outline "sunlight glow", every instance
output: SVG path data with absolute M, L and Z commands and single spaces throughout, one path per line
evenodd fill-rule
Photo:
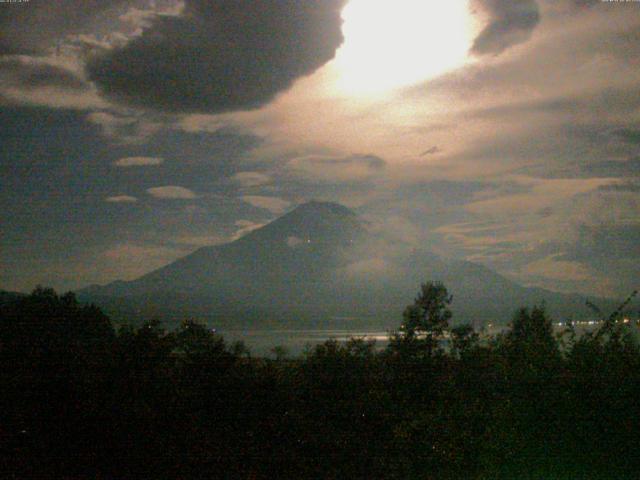
M 469 59 L 468 55 L 475 33 L 475 19 L 471 12 L 468 0 L 351 0 L 345 7 L 342 13 L 345 42 L 337 53 L 334 66 L 337 72 L 337 90 L 354 95 L 370 95 L 413 84 L 463 66 Z

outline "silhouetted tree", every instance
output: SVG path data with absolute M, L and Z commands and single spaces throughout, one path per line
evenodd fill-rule
M 271 352 L 274 356 L 276 361 L 281 361 L 285 359 L 289 356 L 289 351 L 286 347 L 281 345 L 277 345 L 271 349 Z
M 465 356 L 470 350 L 478 345 L 479 337 L 470 324 L 463 324 L 455 327 L 451 329 L 451 336 L 452 346 L 451 351 L 454 355 Z
M 413 304 L 406 307 L 403 313 L 403 319 L 400 329 L 405 342 L 404 349 L 415 347 L 424 347 L 428 357 L 432 355 L 438 344 L 438 338 L 448 327 L 448 323 L 452 316 L 449 306 L 452 301 L 452 296 L 448 292 L 446 287 L 441 282 L 428 282 L 421 285 L 421 289 Z M 401 340 L 398 336 L 395 340 Z
M 508 331 L 498 338 L 480 341 L 470 325 L 451 328 L 452 354 L 432 352 L 451 317 L 451 298 L 443 284 L 427 283 L 404 313 L 402 331 L 391 338 L 389 349 L 377 351 L 374 343 L 357 338 L 344 342 L 331 340 L 309 349 L 304 356 L 286 358 L 275 348 L 276 360 L 249 356 L 242 345 L 230 345 L 203 324 L 188 320 L 170 333 L 156 320 L 136 328 L 123 326 L 115 336 L 106 317 L 96 308 L 79 304 L 73 295 L 59 296 L 49 289 L 38 289 L 31 295 L 0 303 L 0 476 L 10 478 L 427 478 L 435 480 L 501 478 L 637 478 L 640 460 L 636 452 L 640 437 L 640 348 L 619 314 L 592 333 L 578 333 L 560 350 L 544 307 L 518 310 Z
M 52 468 L 56 464 L 76 468 L 83 462 L 73 462 L 68 450 L 89 455 L 96 451 L 93 423 L 83 424 L 82 419 L 93 419 L 101 414 L 110 374 L 110 358 L 115 336 L 109 320 L 97 307 L 80 304 L 72 292 L 59 296 L 53 289 L 38 287 L 30 295 L 18 297 L 0 307 L 0 404 L 0 443 L 7 440 L 17 446 L 9 460 L 24 478 L 32 476 L 35 469 Z
M 503 345 L 512 362 L 523 362 L 530 366 L 535 367 L 549 366 L 550 363 L 556 363 L 560 357 L 560 353 L 556 339 L 553 332 L 553 325 L 545 310 L 544 306 L 535 306 L 530 310 L 522 307 L 515 315 L 510 329 L 502 339 Z

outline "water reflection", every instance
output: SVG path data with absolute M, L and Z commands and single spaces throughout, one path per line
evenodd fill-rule
M 375 341 L 377 346 L 384 347 L 388 339 L 389 332 L 385 331 L 371 331 L 338 329 L 330 330 L 221 330 L 217 331 L 229 342 L 243 341 L 250 350 L 253 355 L 269 355 L 272 348 L 276 346 L 285 346 L 293 356 L 302 353 L 307 345 L 312 347 L 329 339 L 334 339 L 340 342 L 345 342 L 351 338 L 362 338 L 368 341 Z

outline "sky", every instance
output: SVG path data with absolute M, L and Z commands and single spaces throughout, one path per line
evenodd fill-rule
M 569 0 L 27 0 L 0 5 L 0 289 L 28 291 L 40 283 L 60 290 L 135 278 L 204 246 L 228 242 L 311 199 L 339 202 L 353 209 L 378 230 L 408 248 L 424 244 L 442 256 L 479 262 L 522 284 L 602 296 L 626 296 L 640 284 L 640 2 Z

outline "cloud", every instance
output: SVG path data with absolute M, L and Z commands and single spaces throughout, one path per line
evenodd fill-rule
M 386 167 L 386 162 L 382 159 L 374 155 L 356 155 L 345 157 L 334 157 L 314 155 L 309 155 L 295 158 L 289 161 L 287 165 L 293 172 L 309 179 L 326 182 L 341 182 L 367 179 L 381 172 Z
M 159 187 L 155 187 L 147 189 L 147 192 L 152 196 L 156 198 L 165 199 L 194 199 L 198 197 L 194 192 L 186 188 L 178 186 L 163 186 Z
M 571 253 L 566 258 L 588 262 L 600 259 L 617 259 L 628 258 L 640 261 L 640 222 L 635 223 L 614 223 L 594 225 L 593 226 L 584 224 L 579 227 L 579 237 Z
M 527 40 L 540 20 L 539 8 L 535 0 L 476 0 L 476 4 L 489 14 L 489 23 L 476 38 L 472 47 L 472 52 L 478 55 L 485 55 L 490 54 L 497 55 L 512 46 Z
M 585 177 L 597 177 L 608 176 L 625 178 L 640 177 L 640 156 L 623 160 L 605 160 L 597 162 L 589 163 L 580 166 L 578 174 Z
M 590 272 L 588 268 L 579 262 L 563 260 L 558 253 L 530 263 L 523 268 L 523 273 L 531 276 L 566 281 L 576 281 L 593 280 L 593 276 Z
M 137 198 L 132 196 L 126 195 L 120 195 L 116 196 L 111 196 L 106 198 L 106 201 L 112 203 L 133 203 L 137 202 Z
M 584 265 L 594 272 L 599 281 L 594 283 L 594 287 L 601 285 L 609 288 L 611 294 L 617 295 L 626 294 L 638 288 L 639 278 L 637 265 L 640 261 L 640 222 L 635 218 L 624 223 L 618 222 L 601 223 L 593 225 L 585 224 L 579 226 L 577 230 L 578 235 L 575 241 L 565 246 L 563 254 L 559 259 L 563 261 L 574 262 Z
M 105 269 L 109 272 L 113 271 L 117 272 L 117 278 L 126 280 L 135 278 L 168 264 L 190 252 L 187 249 L 169 248 L 163 246 L 149 245 L 143 245 L 127 243 L 120 243 L 109 248 L 102 253 L 102 257 L 106 262 Z
M 244 172 L 239 172 L 232 176 L 232 180 L 236 183 L 243 187 L 252 187 L 259 186 L 267 184 L 271 182 L 271 176 L 258 172 L 246 171 Z
M 388 274 L 392 267 L 386 259 L 382 258 L 373 258 L 359 261 L 350 264 L 344 268 L 345 271 L 348 275 L 357 277 L 366 276 L 383 276 L 384 274 Z
M 475 221 L 441 226 L 437 230 L 443 237 L 445 248 L 470 260 L 481 263 L 525 284 L 560 290 L 603 295 L 614 295 L 635 289 L 638 281 L 636 265 L 640 255 L 638 248 L 640 233 L 637 211 L 640 207 L 640 199 L 633 183 L 611 183 L 621 181 L 604 178 L 598 179 L 547 180 L 516 178 L 517 184 L 507 189 L 494 188 L 473 195 L 480 200 L 465 205 L 465 209 Z M 517 185 L 527 188 L 517 194 Z
M 82 72 L 77 71 L 79 67 L 74 62 L 58 59 L 52 56 L 48 57 L 42 56 L 35 57 L 23 55 L 12 55 L 8 56 L 0 56 L 0 98 L 5 97 L 10 103 L 40 105 L 61 108 L 86 109 L 104 106 L 103 100 L 97 95 L 95 88 L 83 78 Z
M 206 246 L 210 246 L 219 244 L 224 243 L 225 239 L 221 236 L 216 234 L 212 234 L 208 235 L 186 235 L 178 237 L 173 239 L 173 243 L 180 245 L 200 247 Z
M 340 10 L 345 0 L 266 0 L 259 2 L 251 0 L 186 0 L 184 11 L 180 16 L 157 16 L 149 28 L 122 48 L 117 48 L 95 57 L 88 65 L 88 74 L 108 97 L 133 105 L 171 112 L 192 112 L 211 113 L 255 109 L 269 102 L 279 93 L 289 88 L 297 78 L 310 74 L 333 58 L 342 41 Z
M 628 143 L 634 144 L 636 145 L 640 144 L 640 130 L 636 129 L 621 129 L 614 132 L 613 133 L 624 141 Z
M 157 165 L 163 163 L 164 159 L 157 157 L 126 157 L 118 160 L 114 162 L 114 165 L 118 167 L 146 166 L 150 166 Z
M 304 242 L 305 241 L 300 238 L 295 236 L 288 236 L 286 240 L 286 244 L 291 248 L 295 248 Z
M 631 182 L 626 182 L 624 183 L 608 185 L 604 185 L 598 188 L 599 191 L 612 192 L 623 192 L 640 193 L 640 184 Z
M 268 210 L 273 213 L 278 214 L 282 213 L 290 206 L 290 202 L 276 197 L 272 197 L 252 195 L 246 195 L 241 197 L 243 201 L 255 207 L 264 209 Z
M 0 10 L 0 30 L 4 33 L 0 39 L 0 54 L 28 54 L 36 52 L 41 52 L 55 45 L 57 41 L 67 35 L 88 32 L 95 27 L 99 19 L 109 18 L 108 12 L 116 12 L 123 4 L 134 3 L 134 0 L 57 0 L 53 2 L 47 1 L 34 1 L 12 4 L 5 3 Z
M 13 85 L 19 86 L 26 90 L 49 87 L 65 90 L 83 91 L 89 89 L 89 84 L 86 82 L 75 73 L 58 65 L 49 63 L 43 58 L 39 58 L 24 56 L 8 56 L 0 59 L 0 78 L 2 81 L 2 86 Z
M 133 121 L 132 119 L 124 118 L 112 114 L 107 112 L 97 111 L 99 112 L 93 112 L 87 115 L 87 120 L 95 125 L 99 126 L 104 136 L 111 137 L 115 136 L 120 129 L 129 126 Z
M 265 225 L 264 223 L 260 223 L 247 220 L 237 220 L 234 224 L 238 229 L 232 237 L 231 240 L 235 240 Z
M 89 122 L 98 126 L 103 136 L 117 143 L 130 144 L 136 144 L 145 143 L 148 139 L 159 131 L 163 127 L 162 123 L 151 116 L 142 116 L 131 114 L 129 115 L 104 111 L 95 111 L 87 115 L 86 118 Z
M 421 156 L 435 155 L 436 154 L 441 153 L 441 149 L 437 146 L 433 146 L 428 149 L 422 152 L 420 155 Z

